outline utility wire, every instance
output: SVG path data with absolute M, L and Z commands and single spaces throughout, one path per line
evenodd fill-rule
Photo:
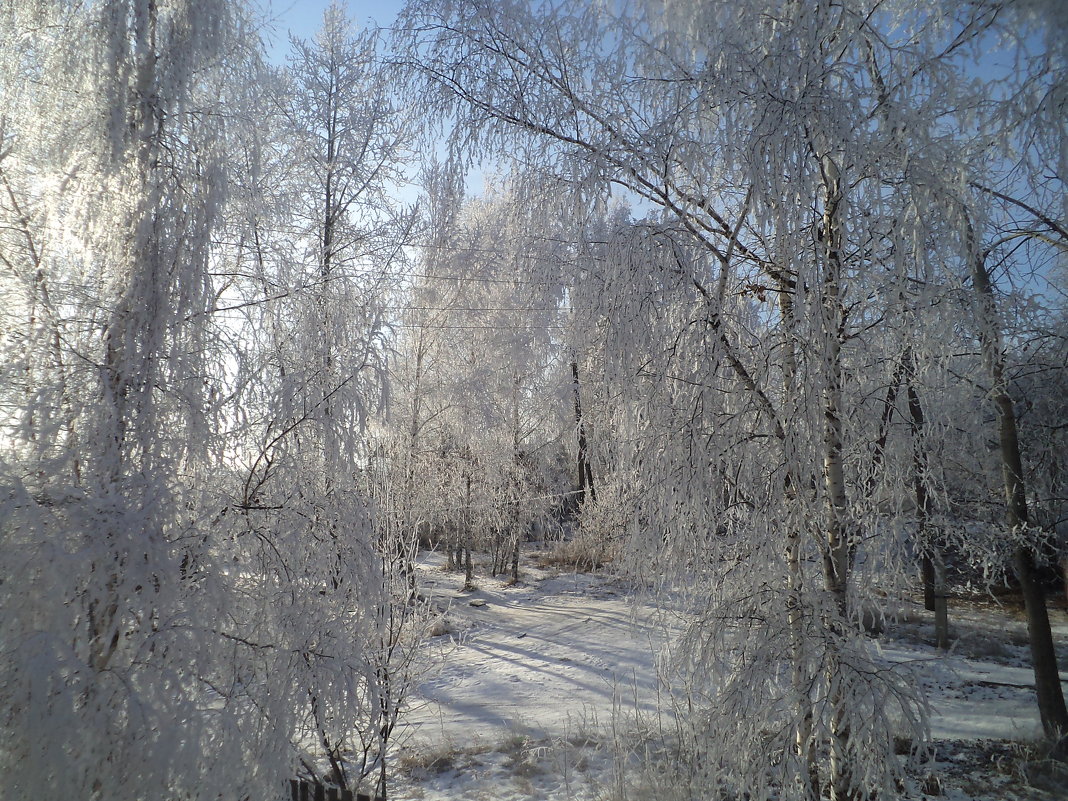
M 563 312 L 568 310 L 558 307 L 437 307 L 415 306 L 386 306 L 380 308 L 385 311 L 404 312 L 418 311 L 433 312 L 452 312 L 467 313 L 490 312 Z
M 511 285 L 523 285 L 552 286 L 562 288 L 573 288 L 574 284 L 551 280 L 531 280 L 515 278 L 495 278 L 487 276 L 435 275 L 416 273 L 404 273 L 398 272 L 395 277 L 416 278 L 433 281 L 443 281 L 493 283 Z
M 433 331 L 450 330 L 492 330 L 513 331 L 525 329 L 544 329 L 565 330 L 567 326 L 555 323 L 548 323 L 543 325 L 533 324 L 519 324 L 512 326 L 498 325 L 427 325 L 396 323 L 390 323 L 388 327 L 404 329 L 421 329 Z

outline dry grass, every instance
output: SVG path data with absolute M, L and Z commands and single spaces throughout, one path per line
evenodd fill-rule
M 591 536 L 584 536 L 581 532 L 572 539 L 555 543 L 550 550 L 538 554 L 538 565 L 542 568 L 554 567 L 571 569 L 580 572 L 595 572 L 615 560 L 618 549 L 612 544 Z
M 399 770 L 416 778 L 424 778 L 445 773 L 461 767 L 470 757 L 488 753 L 495 750 L 491 744 L 485 743 L 464 747 L 460 747 L 448 742 L 444 742 L 432 747 L 416 748 L 401 752 L 396 759 L 396 764 Z

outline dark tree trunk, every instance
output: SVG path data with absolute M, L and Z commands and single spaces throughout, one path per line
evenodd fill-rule
M 519 578 L 519 563 L 520 537 L 517 532 L 513 542 L 513 546 L 511 568 L 511 578 L 513 582 L 518 582 Z
M 948 615 L 948 600 L 946 596 L 943 565 L 938 542 L 929 528 L 929 498 L 927 488 L 927 456 L 923 440 L 924 416 L 918 393 L 912 383 L 911 352 L 905 355 L 909 361 L 907 372 L 909 378 L 906 389 L 913 439 L 914 482 L 917 511 L 917 539 L 925 551 L 922 564 L 924 584 L 925 608 L 935 612 L 936 647 L 943 650 L 949 648 Z
M 933 561 L 929 554 L 924 554 L 922 558 L 921 570 L 924 598 L 924 606 L 927 611 L 935 611 L 936 598 L 935 595 L 935 570 Z
M 1039 580 L 1033 552 L 1028 546 L 1021 546 L 1015 551 L 1013 564 L 1025 605 L 1038 704 L 1044 730 L 1052 737 L 1068 733 L 1068 715 L 1060 679 L 1044 591 Z M 1028 514 L 1015 415 L 1011 400 L 1006 393 L 1000 393 L 996 399 L 1000 419 L 999 434 L 1007 503 L 1006 524 L 1013 530 L 1027 526 Z
M 597 500 L 593 482 L 592 471 L 588 456 L 588 445 L 580 397 L 578 368 L 577 360 L 572 360 L 571 365 L 573 380 L 574 401 L 578 440 L 577 447 L 577 491 L 576 498 L 579 507 L 587 500 Z
M 991 394 L 999 419 L 999 447 L 1006 504 L 1006 524 L 1011 531 L 1023 531 L 1029 523 L 1023 470 L 1014 405 L 1004 375 L 1004 354 L 1002 350 L 993 289 L 985 262 L 987 254 L 978 252 L 973 257 L 972 270 L 973 284 L 979 300 L 979 331 L 984 361 L 992 382 Z M 1038 705 L 1043 727 L 1048 736 L 1057 736 L 1068 732 L 1068 714 L 1061 685 L 1045 596 L 1039 581 L 1033 551 L 1028 545 L 1021 545 L 1014 553 L 1013 564 L 1025 606 Z

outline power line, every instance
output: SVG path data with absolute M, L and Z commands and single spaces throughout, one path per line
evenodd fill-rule
M 574 284 L 547 279 L 543 280 L 531 280 L 516 278 L 496 278 L 488 276 L 436 275 L 398 272 L 395 277 L 414 278 L 432 281 L 477 282 L 513 285 L 525 285 L 552 286 L 562 288 L 573 288 Z
M 441 312 L 476 313 L 485 312 L 564 312 L 568 310 L 560 307 L 438 307 L 416 306 L 385 306 L 380 308 L 385 311 L 404 312 L 412 311 Z
M 493 330 L 510 331 L 543 329 L 566 330 L 567 326 L 556 323 L 548 323 L 543 325 L 533 324 L 526 324 L 510 326 L 502 325 L 427 325 L 396 323 L 390 323 L 388 327 L 404 329 L 421 329 L 433 331 L 450 330 Z

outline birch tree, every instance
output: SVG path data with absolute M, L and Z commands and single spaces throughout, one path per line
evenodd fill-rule
M 4 285 L 24 312 L 6 343 L 4 364 L 21 363 L 19 414 L 4 441 L 3 560 L 22 576 L 2 584 L 4 714 L 0 772 L 9 795 L 100 798 L 117 794 L 213 797 L 217 781 L 239 793 L 255 793 L 278 777 L 261 759 L 279 754 L 279 739 L 230 736 L 241 724 L 241 711 L 207 701 L 223 640 L 207 621 L 220 620 L 226 603 L 218 545 L 209 522 L 221 510 L 209 483 L 219 409 L 216 334 L 208 317 L 214 298 L 210 276 L 211 246 L 227 190 L 225 98 L 231 95 L 223 55 L 234 65 L 249 55 L 241 9 L 222 3 L 130 2 L 74 4 L 53 3 L 7 4 L 1 13 L 4 40 L 19 69 L 4 73 L 4 97 L 21 100 L 17 113 L 5 112 L 2 168 L 5 200 Z
M 385 792 L 387 753 L 401 698 L 410 685 L 413 639 L 425 612 L 413 599 L 406 572 L 412 541 L 388 525 L 367 473 L 374 443 L 368 431 L 371 418 L 383 410 L 387 391 L 386 306 L 392 280 L 413 217 L 389 196 L 403 163 L 405 140 L 402 117 L 391 104 L 378 64 L 375 34 L 357 31 L 338 3 L 325 10 L 322 27 L 312 41 L 294 40 L 292 58 L 263 97 L 273 127 L 253 140 L 267 176 L 251 189 L 250 214 L 236 234 L 242 239 L 237 274 L 243 276 L 241 308 L 256 349 L 252 380 L 242 395 L 247 416 L 244 475 L 235 505 L 240 517 L 235 535 L 243 540 L 242 559 L 250 565 L 248 597 L 256 600 L 241 610 L 240 626 L 255 633 L 240 644 L 254 668 L 258 700 L 284 695 L 293 716 L 292 745 L 304 772 L 350 790 L 369 777 Z M 263 659 L 263 648 L 281 649 L 280 659 Z

